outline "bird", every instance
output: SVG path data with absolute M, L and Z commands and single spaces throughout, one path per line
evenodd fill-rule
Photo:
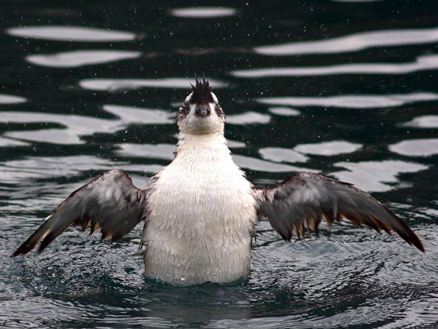
M 224 134 L 225 114 L 208 81 L 204 78 L 195 82 L 176 114 L 179 133 L 173 160 L 153 177 L 145 189 L 138 189 L 126 173 L 118 169 L 107 171 L 72 193 L 62 202 L 53 211 L 30 237 L 16 249 L 12 256 L 24 255 L 36 247 L 38 252 L 42 251 L 56 238 L 71 226 L 78 226 L 85 230 L 89 228 L 91 233 L 100 230 L 103 239 L 115 241 L 125 236 L 139 223 L 143 222 L 141 242 L 146 277 L 177 286 L 187 286 L 205 283 L 227 283 L 249 278 L 250 274 L 251 252 L 256 223 L 265 219 L 284 240 L 289 241 L 293 238 L 302 239 L 308 230 L 318 232 L 318 227 L 323 220 L 329 224 L 346 220 L 357 226 L 368 226 L 378 231 L 395 232 L 409 244 L 424 252 L 423 243 L 406 223 L 369 194 L 350 184 L 313 172 L 294 172 L 286 179 L 270 186 L 257 187 L 247 179 L 244 172 L 234 162 Z

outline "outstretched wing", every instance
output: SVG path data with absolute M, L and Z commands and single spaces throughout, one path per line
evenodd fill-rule
M 23 255 L 29 252 L 39 243 L 38 252 L 40 252 L 69 227 L 73 225 L 81 226 L 84 230 L 89 226 L 92 234 L 97 228 L 101 229 L 103 239 L 117 240 L 125 235 L 146 216 L 147 196 L 145 191 L 136 188 L 127 174 L 120 170 L 111 170 L 97 177 L 87 184 L 75 191 L 54 210 L 37 230 L 14 252 L 12 256 Z
M 422 243 L 414 232 L 392 212 L 370 195 L 347 183 L 340 182 L 318 174 L 299 172 L 274 187 L 256 190 L 256 195 L 258 203 L 258 210 L 260 214 L 266 216 L 275 230 L 286 240 L 290 240 L 293 233 L 300 239 L 304 234 L 305 227 L 317 232 L 321 219 L 325 219 L 330 224 L 335 221 L 339 222 L 344 218 L 348 219 L 354 224 L 360 226 L 364 224 L 378 231 L 384 230 L 388 233 L 395 231 L 409 244 L 413 245 L 424 252 Z

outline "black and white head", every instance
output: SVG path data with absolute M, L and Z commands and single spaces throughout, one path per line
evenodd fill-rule
M 196 80 L 194 87 L 192 84 L 192 91 L 186 98 L 182 105 L 179 109 L 177 119 L 180 131 L 184 133 L 198 135 L 204 134 L 221 133 L 224 129 L 225 116 L 216 96 L 212 91 L 208 81 L 204 80 Z

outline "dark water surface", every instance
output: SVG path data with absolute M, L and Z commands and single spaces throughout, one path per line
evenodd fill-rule
M 436 328 L 438 324 L 438 77 L 438 1 L 369 1 L 351 0 L 228 2 L 199 1 L 205 8 L 195 8 L 196 2 L 134 1 L 71 1 L 68 9 L 62 1 L 1 1 L 0 6 L 0 326 L 14 328 L 141 328 L 197 327 L 208 328 Z M 139 186 L 145 186 L 147 179 L 170 161 L 176 140 L 175 110 L 196 75 L 211 78 L 228 119 L 227 134 L 237 161 L 256 184 L 273 183 L 296 169 L 316 170 L 353 183 L 387 203 L 419 233 L 427 251 L 424 255 L 397 238 L 344 224 L 292 244 L 283 242 L 265 222 L 258 226 L 250 281 L 229 285 L 205 285 L 188 288 L 175 288 L 144 279 L 142 260 L 134 255 L 140 240 L 140 226 L 119 243 L 100 242 L 100 237 L 69 230 L 42 254 L 15 259 L 8 258 L 14 249 L 68 193 L 87 181 L 90 177 L 112 168 L 125 169 Z

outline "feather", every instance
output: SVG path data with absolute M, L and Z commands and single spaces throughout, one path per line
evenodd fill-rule
M 112 170 L 102 175 L 97 177 L 71 194 L 68 198 L 64 200 L 32 235 L 14 252 L 12 256 L 24 255 L 30 251 L 38 245 L 38 252 L 43 251 L 50 243 L 71 226 L 79 226 L 84 230 L 89 226 L 91 234 L 100 228 L 104 239 L 117 240 L 125 235 L 142 220 L 147 216 L 147 192 L 136 188 L 127 174 L 120 170 Z
M 402 220 L 370 195 L 356 188 L 352 184 L 345 183 L 314 173 L 297 172 L 284 181 L 273 187 L 256 190 L 258 213 L 268 218 L 273 228 L 286 240 L 290 240 L 293 233 L 299 238 L 303 238 L 305 226 L 316 233 L 320 222 L 322 218 L 329 224 L 347 219 L 357 226 L 366 225 L 379 232 L 384 231 L 390 234 L 393 230 L 409 244 L 424 252 L 424 248 L 420 239 Z

